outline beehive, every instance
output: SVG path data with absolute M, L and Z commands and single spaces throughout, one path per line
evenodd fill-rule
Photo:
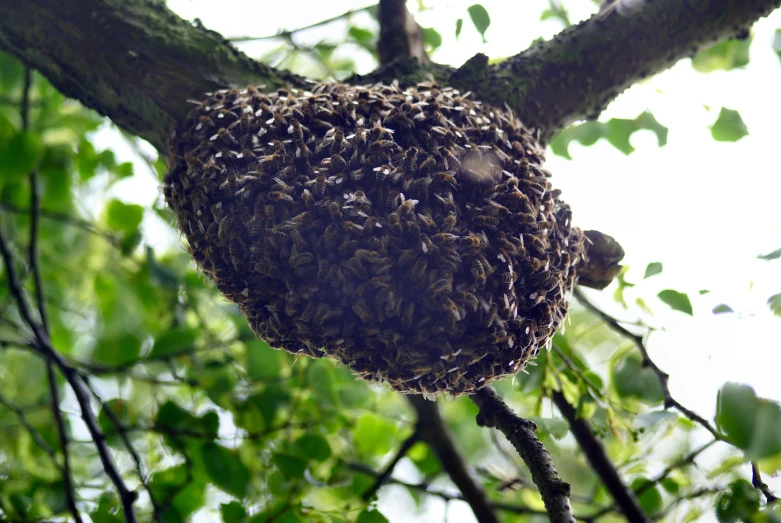
M 315 84 L 311 91 L 287 90 L 265 93 L 255 87 L 217 91 L 198 104 L 170 141 L 170 171 L 165 180 L 165 196 L 176 214 L 194 260 L 225 296 L 240 306 L 254 332 L 273 346 L 298 354 L 334 357 L 363 379 L 386 383 L 403 393 L 469 393 L 498 378 L 518 372 L 551 338 L 567 313 L 567 296 L 584 255 L 583 232 L 571 224 L 571 211 L 551 186 L 540 145 L 510 110 L 488 106 L 457 90 L 426 83 L 404 90 L 395 85 L 354 86 L 341 84 Z

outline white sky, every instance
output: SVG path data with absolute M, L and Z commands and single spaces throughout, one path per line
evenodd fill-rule
M 570 145 L 571 161 L 549 154 L 547 167 L 554 173 L 553 181 L 574 211 L 574 222 L 585 229 L 598 229 L 615 237 L 626 248 L 629 280 L 639 285 L 627 297 L 643 296 L 657 315 L 645 320 L 667 332 L 652 336 L 649 349 L 656 362 L 671 375 L 671 391 L 680 402 L 708 417 L 714 416 L 717 389 L 728 380 L 752 383 L 759 395 L 781 401 L 781 367 L 780 318 L 773 317 L 765 303 L 770 295 L 781 292 L 781 261 L 758 261 L 755 256 L 781 248 L 781 224 L 778 201 L 781 196 L 781 166 L 778 155 L 779 142 L 781 63 L 771 48 L 774 29 L 781 28 L 781 11 L 755 25 L 750 64 L 745 70 L 699 74 L 686 61 L 622 95 L 602 117 L 634 118 L 647 109 L 670 130 L 668 144 L 660 149 L 653 134 L 645 130 L 632 135 L 635 152 L 627 157 L 603 141 L 591 147 Z M 485 46 L 467 18 L 466 7 L 474 2 L 426 0 L 437 10 L 418 13 L 419 24 L 436 28 L 443 37 L 443 47 L 432 56 L 437 61 L 457 66 L 480 50 L 491 57 L 506 57 L 522 51 L 538 36 L 550 37 L 561 29 L 557 22 L 536 19 L 548 0 L 528 0 L 524 2 L 482 1 L 492 18 Z M 310 24 L 371 3 L 364 1 L 327 2 L 296 0 L 294 9 L 273 7 L 245 0 L 222 0 L 218 8 L 209 0 L 169 0 L 167 5 L 185 19 L 200 18 L 206 26 L 228 36 L 259 36 Z M 125 181 L 113 191 L 123 200 L 148 205 L 160 195 L 157 183 L 139 161 L 134 179 Z M 739 111 L 751 134 L 734 144 L 713 141 L 708 128 L 716 119 L 722 106 Z M 687 292 L 694 306 L 694 318 L 673 311 L 653 297 L 665 287 Z M 97 145 L 115 149 L 120 160 L 137 160 L 115 133 L 107 129 L 96 135 Z M 152 244 L 162 249 L 177 240 L 150 219 L 144 223 Z M 337 23 L 301 34 L 301 42 L 313 42 L 344 32 L 345 24 Z M 393 506 L 380 505 L 393 521 L 410 521 L 404 495 L 393 495 Z M 573 21 L 586 17 L 596 9 L 590 0 L 565 1 Z M 473 521 L 470 511 L 451 503 L 448 522 Z M 642 282 L 644 267 L 655 260 L 664 262 L 664 273 Z M 248 53 L 258 55 L 275 45 L 274 41 L 243 45 Z M 737 314 L 712 315 L 712 307 L 726 302 Z M 442 504 L 435 503 L 425 520 L 442 521 Z M 454 38 L 455 19 L 466 18 L 459 43 Z M 372 21 L 363 13 L 354 19 L 366 28 Z M 594 300 L 613 308 L 609 293 Z M 622 313 L 615 309 L 621 318 L 634 319 L 637 311 Z M 780 479 L 766 478 L 767 482 L 781 491 Z M 709 289 L 712 293 L 699 297 L 699 289 Z

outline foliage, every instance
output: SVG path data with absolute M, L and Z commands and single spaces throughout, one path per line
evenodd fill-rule
M 151 158 L 146 172 L 95 146 L 95 131 L 107 124 L 102 118 L 56 91 L 44 78 L 34 73 L 29 88 L 29 126 L 24 127 L 20 111 L 25 85 L 25 68 L 6 55 L 0 55 L 0 228 L 9 244 L 31 304 L 34 300 L 34 266 L 26 255 L 31 236 L 31 173 L 36 171 L 41 189 L 41 220 L 37 231 L 51 343 L 87 382 L 98 424 L 128 486 L 139 494 L 140 521 L 189 522 L 196 514 L 212 522 L 384 522 L 383 508 L 402 495 L 388 488 L 367 500 L 363 497 L 400 446 L 415 431 L 415 412 L 401 396 L 359 380 L 333 362 L 292 357 L 254 338 L 239 310 L 223 301 L 178 246 L 154 249 L 151 231 L 156 228 L 175 235 L 170 215 L 159 198 L 144 206 L 122 198 L 129 185 L 151 174 L 159 184 L 160 160 Z M 566 333 L 557 334 L 552 352 L 543 352 L 526 374 L 496 386 L 507 402 L 533 420 L 562 477 L 572 484 L 574 513 L 585 516 L 601 513 L 616 521 L 613 499 L 577 450 L 566 421 L 548 407 L 551 391 L 559 390 L 587 421 L 648 515 L 662 517 L 679 504 L 696 517 L 699 505 L 689 499 L 708 498 L 719 521 L 777 521 L 758 490 L 746 479 L 745 460 L 756 460 L 764 473 L 781 470 L 781 407 L 746 385 L 729 383 L 720 390 L 714 432 L 723 458 L 698 470 L 694 465 L 708 431 L 669 406 L 666 387 L 638 341 L 583 306 L 574 306 Z M 33 346 L 8 285 L 9 271 L 3 267 L 0 282 L 0 521 L 39 521 L 70 517 L 63 471 L 63 447 L 52 408 L 47 367 Z M 518 509 L 499 512 L 503 521 L 533 521 L 543 506 L 529 474 L 505 439 L 475 426 L 475 407 L 466 397 L 440 405 L 460 448 L 494 505 Z M 59 372 L 53 385 L 62 414 L 77 507 L 97 523 L 123 521 L 121 499 L 103 470 L 68 383 Z M 352 20 L 340 37 L 307 48 L 288 35 L 263 60 L 314 78 L 345 78 L 356 71 L 356 62 L 338 49 L 350 44 L 374 59 L 376 30 L 371 21 Z M 630 134 L 643 128 L 655 132 L 662 147 L 668 130 L 647 111 L 636 118 L 579 123 L 563 131 L 550 145 L 553 153 L 569 158 L 568 146 L 574 139 L 588 147 L 603 137 L 626 155 L 632 152 Z M 452 501 L 452 488 L 433 449 L 418 441 L 404 459 L 412 481 L 393 480 L 422 511 L 429 496 Z M 630 284 L 622 274 L 613 290 L 620 303 L 630 291 L 637 300 L 631 310 L 641 318 L 664 308 L 654 296 L 676 311 L 696 315 L 688 294 L 673 289 L 655 290 L 663 263 L 648 264 L 642 282 Z M 725 42 L 694 59 L 698 71 L 741 67 L 748 59 L 748 40 Z M 738 112 L 723 108 L 711 131 L 715 140 L 736 141 L 748 132 Z M 483 40 L 492 20 L 484 7 L 475 3 L 466 12 Z M 442 36 L 433 28 L 423 30 L 429 51 L 442 46 Z M 767 302 L 781 316 L 781 293 Z M 544 15 L 568 22 L 564 9 Z M 660 441 L 672 450 L 668 455 L 654 452 Z M 464 18 L 459 18 L 454 35 L 460 36 Z M 779 250 L 761 257 L 773 263 Z M 732 312 L 726 304 L 712 312 Z

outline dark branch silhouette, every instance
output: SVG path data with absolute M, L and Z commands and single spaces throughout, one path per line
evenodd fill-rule
M 535 434 L 536 426 L 533 422 L 518 417 L 502 400 L 491 386 L 482 389 L 470 397 L 480 410 L 477 417 L 477 424 L 484 427 L 494 427 L 501 431 L 519 454 L 530 471 L 534 482 L 539 490 L 551 521 L 555 523 L 575 522 L 569 501 L 570 485 L 561 480 L 548 452 Z
M 407 454 L 414 444 L 420 441 L 420 432 L 416 429 L 401 445 L 394 456 L 385 468 L 377 477 L 374 483 L 363 493 L 362 498 L 369 501 L 377 492 L 389 479 L 399 461 Z

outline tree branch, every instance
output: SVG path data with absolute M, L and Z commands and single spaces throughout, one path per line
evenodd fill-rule
M 42 356 L 56 365 L 65 377 L 74 392 L 85 423 L 96 447 L 104 470 L 116 488 L 123 506 L 125 518 L 128 523 L 136 523 L 133 504 L 137 496 L 135 492 L 129 490 L 124 482 L 106 442 L 90 403 L 90 396 L 79 374 L 62 356 L 52 345 L 48 335 L 39 323 L 34 320 L 24 294 L 13 260 L 10 250 L 3 234 L 0 231 L 0 250 L 5 266 L 10 294 L 16 303 L 20 316 L 32 331 L 35 337 L 35 347 Z
M 488 67 L 486 62 L 479 69 L 454 74 L 453 83 L 479 93 L 483 101 L 500 105 L 507 101 L 527 126 L 541 129 L 541 138 L 545 142 L 557 132 L 576 120 L 597 117 L 613 99 L 634 83 L 670 67 L 678 61 L 722 40 L 738 35 L 781 4 L 781 0 L 711 0 L 707 2 L 672 0 L 647 1 L 625 17 L 614 11 L 608 16 L 599 15 L 566 29 L 550 40 L 541 43 L 495 66 Z
M 569 502 L 570 485 L 560 479 L 548 452 L 536 436 L 536 424 L 518 417 L 502 400 L 492 387 L 487 386 L 470 397 L 480 410 L 477 417 L 478 426 L 495 427 L 503 433 L 514 447 L 530 470 L 534 482 L 538 487 L 551 522 L 556 523 L 575 522 Z
M 380 26 L 380 32 L 378 44 L 378 49 L 380 64 L 384 65 L 400 58 L 416 58 L 421 65 L 429 62 L 424 49 L 421 29 L 407 9 L 405 0 L 379 0 L 378 18 Z
M 375 482 L 363 493 L 362 498 L 365 500 L 370 500 L 382 486 L 389 479 L 398 463 L 409 451 L 413 445 L 421 439 L 419 430 L 416 429 L 402 444 L 392 459 L 381 473 L 377 477 Z
M 53 0 L 0 1 L 0 47 L 46 76 L 60 91 L 111 118 L 120 128 L 146 139 L 161 151 L 174 125 L 189 113 L 188 97 L 200 100 L 204 92 L 229 86 L 262 85 L 269 91 L 288 85 L 306 87 L 303 78 L 255 62 L 234 48 L 220 34 L 182 20 L 156 0 L 75 0 L 67 3 Z M 477 98 L 501 106 L 507 102 L 528 126 L 539 128 L 544 141 L 574 120 L 596 117 L 607 104 L 632 83 L 667 68 L 708 45 L 735 35 L 781 4 L 781 0 L 712 0 L 695 8 L 679 0 L 658 0 L 647 3 L 630 16 L 596 16 L 498 65 L 489 67 L 487 57 L 479 54 L 455 72 L 447 66 L 411 64 L 381 69 L 377 74 L 353 77 L 350 81 L 359 82 L 399 79 L 405 85 L 431 76 L 457 88 L 474 91 Z
M 568 403 L 563 394 L 558 391 L 553 391 L 552 398 L 558 409 L 570 426 L 571 431 L 586 457 L 592 468 L 597 474 L 621 511 L 630 522 L 646 522 L 651 521 L 643 511 L 635 495 L 623 482 L 600 442 L 594 437 L 592 428 L 588 421 L 577 417 L 574 407 Z
M 468 471 L 463 457 L 457 449 L 445 422 L 442 418 L 436 403 L 428 400 L 419 395 L 409 395 L 408 399 L 418 413 L 417 430 L 422 438 L 437 455 L 442 466 L 472 509 L 479 523 L 498 523 L 496 516 L 480 485 L 472 478 Z
M 770 504 L 775 502 L 779 500 L 779 498 L 773 494 L 773 492 L 769 489 L 768 485 L 763 482 L 759 468 L 756 462 L 751 461 L 752 471 L 752 483 L 753 487 L 763 493 L 766 498 L 767 503 Z
M 272 35 L 261 36 L 259 37 L 247 36 L 227 37 L 230 42 L 236 43 L 276 39 L 283 39 L 288 40 L 297 33 L 303 32 L 313 28 L 320 27 L 342 19 L 348 19 L 353 15 L 360 13 L 369 11 L 376 8 L 377 4 L 373 4 L 362 8 L 352 9 L 347 11 L 339 15 L 313 23 L 309 25 L 290 30 L 281 30 Z
M 232 46 L 219 34 L 179 18 L 161 2 L 154 0 L 76 0 L 65 2 L 54 0 L 28 0 L 24 2 L 0 0 L 0 47 L 43 74 L 62 92 L 110 118 L 123 129 L 148 140 L 161 151 L 175 124 L 186 116 L 192 107 L 186 101 L 191 98 L 201 100 L 205 92 L 229 86 L 256 84 L 274 90 L 290 84 L 301 87 L 306 85 L 302 79 L 290 73 L 278 71 L 250 59 Z

